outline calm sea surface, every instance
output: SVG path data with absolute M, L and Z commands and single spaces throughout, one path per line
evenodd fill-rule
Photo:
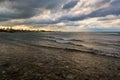
M 94 53 L 95 54 L 114 57 L 120 58 L 120 33 L 113 33 L 115 32 L 110 33 L 106 32 L 108 33 L 90 33 L 74 32 L 32 32 L 30 33 L 4 33 L 0 34 L 0 47 L 4 47 L 3 43 L 4 44 L 6 45 L 8 44 L 12 45 L 16 47 L 18 43 L 19 44 L 24 44 L 32 47 L 37 46 L 44 46 L 57 48 L 61 49 L 65 48 L 74 50 L 86 51 L 90 52 L 90 51 Z M 6 48 L 5 50 L 7 51 Z

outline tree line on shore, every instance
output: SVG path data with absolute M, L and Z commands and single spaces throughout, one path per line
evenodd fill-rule
M 36 30 L 24 29 L 14 29 L 11 27 L 7 27 L 9 28 L 0 28 L 0 32 L 11 32 L 9 33 L 18 32 L 53 32 L 51 31 L 40 30 Z

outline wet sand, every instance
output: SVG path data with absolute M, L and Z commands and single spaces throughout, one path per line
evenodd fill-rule
M 0 80 L 120 80 L 120 59 L 118 58 L 109 57 L 91 54 L 90 53 L 72 50 L 66 49 L 60 49 L 52 47 L 40 46 L 36 46 L 32 47 L 27 45 L 28 44 L 17 44 L 15 48 L 14 45 L 13 45 L 5 43 L 4 44 L 0 43 Z

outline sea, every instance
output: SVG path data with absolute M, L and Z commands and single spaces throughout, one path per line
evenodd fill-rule
M 6 45 L 9 44 L 15 47 L 19 45 L 17 44 L 22 44 L 32 47 L 38 46 L 36 47 L 43 46 L 51 48 L 63 49 L 77 51 L 84 53 L 94 54 L 96 55 L 109 57 L 120 58 L 120 33 L 118 32 L 22 32 L 18 33 L 0 33 L 0 47 L 5 48 Z M 7 49 L 3 49 L 6 50 L 7 52 Z

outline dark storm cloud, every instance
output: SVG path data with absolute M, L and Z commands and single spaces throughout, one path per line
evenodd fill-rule
M 11 19 L 13 16 L 11 14 L 7 13 L 5 14 L 0 14 L 0 21 L 5 21 Z
M 71 15 L 64 15 L 60 18 L 58 19 L 62 20 L 75 21 L 83 20 L 89 18 L 100 17 L 104 17 L 108 15 L 120 15 L 120 5 L 119 7 L 120 3 L 120 0 L 115 0 L 117 1 L 113 1 L 110 5 L 110 7 L 99 9 L 92 12 L 86 15 L 82 14 L 73 15 L 75 14 Z M 100 3 L 104 3 L 107 1 L 104 1 Z M 96 6 L 98 4 L 97 2 Z M 106 0 L 108 1 L 110 0 Z
M 106 9 L 102 9 L 95 11 L 88 15 L 86 16 L 91 17 L 103 17 L 109 15 L 120 15 L 120 8 L 110 8 Z
M 120 15 L 120 0 L 90 0 L 92 1 L 86 0 L 0 0 L 0 23 L 5 22 L 3 23 L 7 22 L 7 23 L 15 25 L 19 24 L 30 25 L 53 25 L 58 24 L 63 22 L 66 24 L 63 26 L 79 26 L 79 24 L 73 22 L 81 21 L 90 18 L 104 17 L 110 15 Z M 45 12 L 43 12 L 47 10 L 51 11 L 50 12 L 50 14 L 48 14 Z M 105 7 L 103 6 L 107 4 L 109 6 Z M 105 19 L 101 19 L 101 21 L 104 21 Z M 37 19 L 33 19 L 34 16 Z M 12 20 L 17 20 L 15 21 L 10 21 Z M 106 19 L 107 20 L 110 20 L 108 19 L 110 18 Z M 47 18 L 46 15 L 46 13 L 47 14 Z M 23 21 L 20 20 L 22 19 Z M 83 12 L 84 11 L 86 12 Z M 36 17 L 37 16 L 39 17 Z M 43 17 L 45 18 L 42 18 Z M 69 23 L 70 22 L 72 23 Z
M 45 10 L 43 9 L 47 9 L 54 10 L 57 8 L 58 9 L 61 5 L 61 3 L 64 3 L 62 2 L 66 0 L 50 0 L 52 1 L 48 0 L 3 0 L 5 1 L 2 0 L 0 3 L 0 7 L 6 7 L 8 9 L 14 10 L 14 12 L 12 14 L 8 12 L 9 13 L 1 13 L 0 11 L 0 17 L 4 17 L 0 19 L 2 20 L 1 21 L 12 19 L 19 19 L 24 18 L 22 19 L 33 17 L 34 16 L 43 13 L 41 12 Z M 1 5 L 4 4 L 6 5 Z
M 76 1 L 72 1 L 68 3 L 63 6 L 63 9 L 67 9 L 72 8 L 78 3 L 78 0 L 74 0 Z
M 3 1 L 5 0 L 0 0 L 0 2 Z
M 119 6 L 120 4 L 120 0 L 115 0 L 110 4 L 113 5 Z
M 64 15 L 58 19 L 61 21 L 76 21 L 85 19 L 87 16 L 85 15 Z

